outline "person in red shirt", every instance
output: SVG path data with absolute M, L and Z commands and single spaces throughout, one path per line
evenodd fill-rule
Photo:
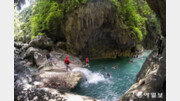
M 87 57 L 85 61 L 86 67 L 89 67 L 89 59 Z
M 68 58 L 68 56 L 66 56 L 66 60 L 65 58 L 64 62 L 66 66 L 66 71 L 68 71 L 68 69 L 72 70 L 70 66 L 69 66 L 71 62 Z
M 133 63 L 133 60 L 131 60 L 131 63 Z
M 111 74 L 107 73 L 107 76 L 110 77 L 110 75 Z

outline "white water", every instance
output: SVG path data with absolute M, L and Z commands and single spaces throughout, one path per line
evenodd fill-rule
M 86 68 L 75 68 L 71 71 L 75 71 L 73 72 L 78 71 L 79 71 L 83 73 L 84 75 L 84 77 L 86 80 L 84 83 L 86 87 L 88 84 L 98 84 L 99 82 L 110 81 L 104 77 L 105 76 L 98 72 L 93 72 L 89 70 Z
M 99 99 L 102 101 L 117 101 L 121 95 L 122 96 L 125 93 L 134 82 L 136 77 L 137 72 L 138 73 L 147 57 L 151 52 L 152 51 L 145 51 L 136 58 L 128 58 L 124 57 L 116 59 L 107 59 L 97 60 L 91 61 L 91 67 L 87 69 L 88 68 L 74 68 L 73 71 L 79 71 L 83 73 L 84 74 L 84 78 L 82 81 L 73 91 L 74 92 L 81 95 L 84 95 Z M 107 77 L 106 73 L 110 73 L 111 77 L 109 78 Z M 115 66 L 118 65 L 118 67 L 117 69 L 113 69 L 111 68 Z M 106 69 L 102 69 L 102 64 L 105 68 L 106 66 Z M 131 63 L 131 61 L 132 60 L 135 62 Z

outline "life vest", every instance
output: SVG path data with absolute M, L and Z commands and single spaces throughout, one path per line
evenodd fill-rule
M 89 59 L 85 59 L 87 60 L 84 62 L 89 63 Z
M 107 76 L 110 76 L 109 72 L 108 74 L 107 72 Z
M 65 59 L 65 64 L 69 64 L 70 63 L 68 59 Z

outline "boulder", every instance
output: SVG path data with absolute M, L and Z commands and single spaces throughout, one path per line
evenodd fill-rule
M 42 82 L 43 82 L 45 87 L 48 87 L 53 88 L 59 90 L 63 91 L 61 92 L 69 91 L 75 87 L 82 78 L 83 76 L 81 72 L 63 72 L 56 70 L 53 71 L 53 69 L 50 71 L 51 70 L 47 71 L 42 71 L 40 72 L 39 77 L 40 77 Z
M 49 52 L 47 50 L 43 50 L 39 49 L 38 51 L 34 52 L 33 57 L 35 62 L 38 67 L 41 66 L 45 66 L 47 63 L 46 54 Z
M 38 36 L 30 41 L 29 45 L 32 47 L 43 49 L 47 49 L 50 50 L 53 46 L 53 41 L 49 38 L 45 36 L 41 35 Z
M 82 78 L 82 76 L 81 72 L 67 72 L 59 70 L 60 71 L 53 69 L 55 70 L 47 71 L 42 71 L 38 72 L 37 69 L 32 70 L 28 68 L 27 68 L 22 64 L 24 64 L 24 60 L 21 60 L 20 57 L 17 56 L 14 60 L 14 100 L 17 101 L 37 101 L 41 100 L 42 101 L 72 101 L 72 98 L 74 98 L 74 101 L 97 101 L 99 100 L 90 97 L 84 96 L 79 95 L 70 93 L 69 90 L 74 88 Z M 32 64 L 30 63 L 26 62 L 28 63 L 26 64 Z
M 23 44 L 19 42 L 15 42 L 14 40 L 14 47 L 18 48 L 19 49 L 23 47 Z
M 24 44 L 22 48 L 21 49 L 22 51 L 26 51 L 30 46 L 29 44 Z
M 63 52 L 60 53 L 55 51 L 53 51 L 49 52 L 49 53 L 51 57 L 52 62 L 56 64 L 52 66 L 54 67 L 52 68 L 62 68 L 60 69 L 66 68 L 65 63 L 64 65 L 64 60 L 66 56 L 68 56 L 70 61 L 73 62 L 69 65 L 73 68 L 76 67 L 82 67 L 82 63 L 77 57 L 67 54 Z M 53 67 L 49 67 L 49 65 L 46 58 L 46 53 L 47 55 L 48 51 L 39 49 L 39 51 L 36 51 L 34 54 L 34 60 L 36 64 L 41 70 L 41 68 L 44 69 L 48 70 L 46 69 L 50 68 L 50 69 Z
M 67 54 L 65 51 L 61 50 L 57 51 L 59 52 L 53 51 L 49 52 L 49 51 L 44 49 L 40 49 L 32 47 L 29 47 L 26 51 L 21 53 L 22 54 L 21 58 L 23 59 L 27 59 L 32 62 L 33 62 L 40 68 L 44 67 L 48 67 L 49 68 L 48 65 L 49 67 L 49 64 L 46 58 L 46 54 L 48 54 L 49 53 L 51 58 L 52 62 L 56 64 L 54 65 L 52 65 L 56 68 L 66 68 L 65 63 L 64 65 L 64 60 L 67 55 L 72 63 L 70 65 L 72 68 L 77 67 L 82 67 L 82 62 L 76 57 L 72 55 Z M 26 65 L 28 65 L 27 63 Z M 50 68 L 52 68 L 51 66 Z
M 38 49 L 31 47 L 30 47 L 24 52 L 26 53 L 22 53 L 22 57 L 21 55 L 22 59 L 27 59 L 25 58 L 32 59 L 34 57 L 34 53 L 40 51 Z

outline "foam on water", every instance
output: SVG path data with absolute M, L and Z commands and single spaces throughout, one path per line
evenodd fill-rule
M 92 60 L 90 63 L 91 67 L 87 69 L 88 68 L 76 68 L 72 70 L 75 71 L 80 71 L 84 74 L 84 78 L 80 84 L 74 89 L 73 88 L 73 92 L 78 93 L 76 94 L 84 95 L 96 98 L 101 100 L 102 101 L 117 101 L 130 87 L 135 81 L 136 77 L 136 75 L 141 68 L 146 58 L 151 52 L 152 51 L 144 51 L 143 53 L 136 58 L 130 58 L 123 57 L 115 59 L 108 59 Z M 109 78 L 107 77 L 106 73 L 110 73 L 111 77 Z M 117 64 L 118 66 L 118 68 L 114 69 L 112 67 L 116 66 Z M 104 70 L 102 67 L 102 66 L 106 67 Z M 132 64 L 131 61 L 133 59 L 134 61 Z
M 100 82 L 101 82 L 108 80 L 104 77 L 105 76 L 98 72 L 93 72 L 89 70 L 86 68 L 75 68 L 71 71 L 79 71 L 83 73 L 86 80 L 84 83 L 87 84 L 96 84 Z

